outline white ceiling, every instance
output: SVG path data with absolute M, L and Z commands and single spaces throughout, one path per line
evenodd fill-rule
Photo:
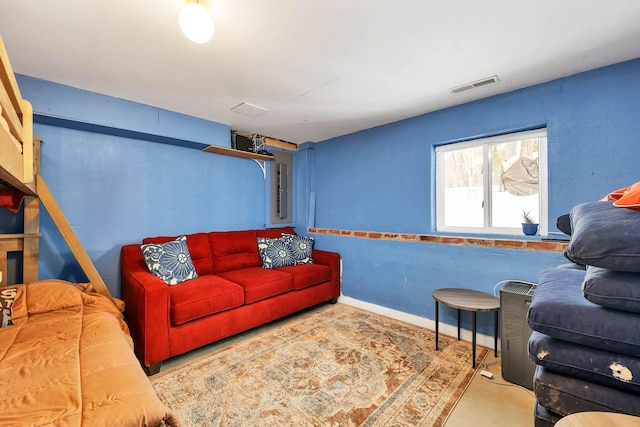
M 190 42 L 180 32 L 177 19 L 184 0 L 0 0 L 0 29 L 15 72 L 219 122 L 246 133 L 257 133 L 297 143 L 318 141 L 618 62 L 640 57 L 640 0 L 212 0 L 216 29 L 212 41 L 202 46 Z M 498 74 L 500 82 L 453 95 L 450 88 Z M 244 101 L 270 110 L 259 117 L 249 117 L 229 110 Z

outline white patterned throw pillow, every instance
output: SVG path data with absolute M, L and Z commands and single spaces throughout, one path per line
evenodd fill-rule
M 287 234 L 283 234 L 282 237 L 289 245 L 294 258 L 297 264 L 313 264 L 312 254 L 314 239 L 311 237 L 307 237 L 296 235 Z
M 0 291 L 0 328 L 10 326 L 14 324 L 12 320 L 12 310 L 13 306 L 17 293 L 17 288 L 5 288 Z
M 146 264 L 150 272 L 158 277 L 166 283 L 170 285 L 174 285 L 198 277 L 186 243 L 186 237 L 184 235 L 173 241 L 162 244 L 145 244 L 141 245 L 141 250 Z
M 257 239 L 259 252 L 262 262 L 262 267 L 268 269 L 286 266 L 292 266 L 296 264 L 291 248 L 286 240 L 281 238 L 277 239 L 261 237 Z

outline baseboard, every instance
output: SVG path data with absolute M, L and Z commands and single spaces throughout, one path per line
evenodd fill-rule
M 338 302 L 357 308 L 388 317 L 394 319 L 435 331 L 435 321 L 430 319 L 392 309 L 341 295 L 338 300 Z M 477 344 L 493 349 L 494 345 L 494 337 L 478 333 L 476 334 Z M 446 324 L 440 322 L 439 329 L 440 334 L 457 337 L 457 326 Z M 463 328 L 461 331 L 461 339 L 470 342 L 472 341 L 472 332 Z M 500 349 L 500 340 L 498 340 L 498 349 Z

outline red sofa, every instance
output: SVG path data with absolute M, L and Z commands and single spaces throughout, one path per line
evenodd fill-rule
M 199 277 L 171 286 L 149 272 L 142 255 L 140 244 L 125 245 L 121 251 L 121 296 L 125 303 L 125 317 L 135 344 L 135 351 L 149 375 L 158 372 L 163 360 L 250 329 L 301 310 L 327 301 L 336 302 L 340 294 L 340 257 L 337 253 L 313 249 L 313 263 L 269 269 L 262 268 L 257 242 L 257 237 L 278 238 L 284 233 L 296 234 L 291 226 L 273 229 L 214 232 L 187 235 L 187 246 Z M 142 243 L 166 243 L 178 237 L 145 238 Z

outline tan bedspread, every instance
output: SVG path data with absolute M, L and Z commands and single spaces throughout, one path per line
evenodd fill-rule
M 120 312 L 108 299 L 98 294 L 83 292 L 82 287 L 58 280 L 47 280 L 19 286 L 12 314 L 14 325 L 0 328 L 0 426 L 156 426 L 160 425 L 179 426 L 179 422 L 168 408 L 161 403 L 132 351 L 132 342 Z

